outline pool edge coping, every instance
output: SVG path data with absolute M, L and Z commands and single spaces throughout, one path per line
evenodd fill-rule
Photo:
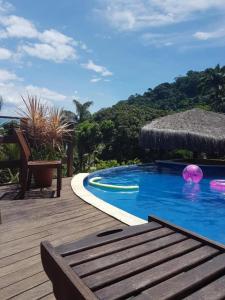
M 123 210 L 112 205 L 97 197 L 86 189 L 83 184 L 84 179 L 90 174 L 88 173 L 80 173 L 72 177 L 71 183 L 71 187 L 74 193 L 82 200 L 95 207 L 103 212 L 124 223 L 130 226 L 137 225 L 139 225 L 147 223 L 147 221 L 141 218 L 135 216 Z

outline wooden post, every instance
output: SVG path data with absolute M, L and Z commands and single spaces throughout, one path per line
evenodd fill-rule
M 67 177 L 72 177 L 73 173 L 73 146 L 72 142 L 69 142 L 67 145 Z
M 72 177 L 73 173 L 73 148 L 74 148 L 73 144 L 73 140 L 72 135 L 69 139 L 68 143 L 67 144 L 67 177 Z M 73 130 L 74 129 L 74 125 L 72 122 L 69 127 L 69 129 Z

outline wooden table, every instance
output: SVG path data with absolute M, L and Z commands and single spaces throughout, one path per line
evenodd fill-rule
M 58 300 L 93 299 L 136 299 L 140 300 L 151 299 L 205 299 L 210 300 L 225 299 L 225 247 L 155 217 L 149 217 L 149 223 L 142 225 L 115 229 L 89 236 L 79 241 L 54 247 L 47 241 L 41 243 L 41 255 L 44 268 L 53 285 L 54 294 Z

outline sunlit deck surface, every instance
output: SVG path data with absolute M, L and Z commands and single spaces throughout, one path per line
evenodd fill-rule
M 43 270 L 39 253 L 40 245 L 40 241 L 44 240 L 48 240 L 55 246 L 64 243 L 80 239 L 94 232 L 114 227 L 121 226 L 120 222 L 116 220 L 81 200 L 75 196 L 70 186 L 71 178 L 63 178 L 61 198 L 51 198 L 51 191 L 45 191 L 42 193 L 37 189 L 32 189 L 28 192 L 24 200 L 12 200 L 16 192 L 15 186 L 0 187 L 0 196 L 3 190 L 10 191 L 0 201 L 2 223 L 0 227 L 0 299 L 21 299 L 26 300 L 41 299 L 46 300 L 55 299 L 52 293 L 52 286 Z

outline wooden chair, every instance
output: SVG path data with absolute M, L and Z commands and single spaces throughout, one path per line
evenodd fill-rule
M 21 191 L 19 197 L 20 198 L 24 198 L 26 190 L 28 190 L 30 186 L 33 172 L 34 169 L 41 166 L 46 167 L 57 169 L 57 197 L 60 197 L 61 185 L 62 169 L 62 165 L 61 161 L 36 161 L 32 160 L 31 151 L 27 141 L 23 133 L 20 129 L 16 129 L 14 130 L 15 136 L 21 149 L 21 176 L 20 180 L 21 184 Z

